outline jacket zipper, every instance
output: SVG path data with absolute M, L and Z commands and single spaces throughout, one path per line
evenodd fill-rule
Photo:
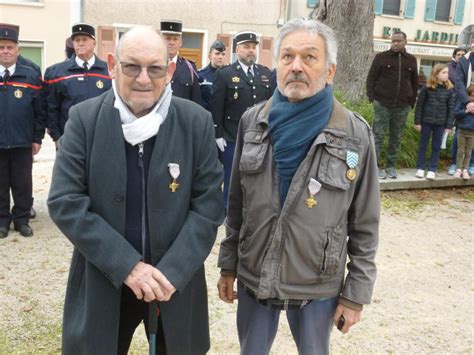
M 398 98 L 400 90 L 401 80 L 401 53 L 399 53 L 398 56 L 399 65 L 398 69 L 398 78 L 397 89 L 397 93 L 395 97 L 395 98 L 394 107 Z
M 143 143 L 138 143 L 138 165 L 140 169 L 141 179 L 141 230 L 142 248 L 142 252 L 143 260 L 145 263 L 146 241 L 146 214 L 145 193 L 146 189 L 145 188 L 145 175 L 143 158 L 144 152 L 144 147 Z
M 322 263 L 321 272 L 324 272 L 326 268 L 327 251 L 329 244 L 329 232 L 327 232 L 326 238 L 326 242 L 324 248 L 323 260 Z

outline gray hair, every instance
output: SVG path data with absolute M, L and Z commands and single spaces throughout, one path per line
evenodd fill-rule
M 274 51 L 274 56 L 275 60 L 278 60 L 281 44 L 281 43 L 286 36 L 292 33 L 302 31 L 321 36 L 325 42 L 326 60 L 326 67 L 332 64 L 337 65 L 337 43 L 334 31 L 328 26 L 319 21 L 300 18 L 295 18 L 286 23 L 282 28 L 275 42 Z

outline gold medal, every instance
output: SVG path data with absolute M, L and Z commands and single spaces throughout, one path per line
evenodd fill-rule
M 96 83 L 97 88 L 102 89 L 103 89 L 104 85 L 102 81 L 100 80 L 99 79 Z
M 351 181 L 352 181 L 357 177 L 357 173 L 355 169 L 353 168 L 351 168 L 347 170 L 346 175 L 347 179 Z
M 314 199 L 314 196 L 310 195 L 306 200 L 305 198 L 305 204 L 309 207 L 307 208 L 312 208 L 317 205 L 317 200 Z
M 179 183 L 177 183 L 176 179 L 172 179 L 174 180 L 169 184 L 169 189 L 170 187 L 171 192 L 176 192 L 176 191 L 179 187 Z
M 237 91 L 236 91 L 233 96 L 234 100 L 237 100 L 239 96 Z
M 23 95 L 22 91 L 20 89 L 16 89 L 18 90 L 14 91 L 14 95 L 17 99 L 21 99 Z

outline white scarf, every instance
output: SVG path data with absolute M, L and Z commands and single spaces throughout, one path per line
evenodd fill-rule
M 157 134 L 161 125 L 165 120 L 168 112 L 172 96 L 171 84 L 166 85 L 165 89 L 156 105 L 151 110 L 148 114 L 139 118 L 134 115 L 122 100 L 116 88 L 115 80 L 112 80 L 112 85 L 115 96 L 114 106 L 119 112 L 122 124 L 122 128 L 125 140 L 133 146 L 137 144 L 145 141 Z

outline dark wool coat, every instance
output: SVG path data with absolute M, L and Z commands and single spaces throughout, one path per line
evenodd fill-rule
M 56 159 L 48 202 L 49 211 L 53 220 L 74 246 L 64 308 L 63 331 L 63 354 L 113 354 L 117 352 L 117 341 L 121 288 L 126 277 L 142 257 L 124 238 L 127 184 L 125 143 L 118 111 L 113 107 L 114 92 L 109 92 L 71 108 L 69 117 Z M 209 348 L 209 336 L 206 282 L 203 263 L 212 248 L 223 214 L 221 187 L 222 173 L 215 148 L 213 122 L 209 113 L 194 103 L 173 97 L 167 118 L 160 128 L 151 157 L 147 188 L 147 204 L 152 262 L 167 277 L 177 290 L 170 301 L 160 303 L 161 315 L 168 354 L 188 354 L 205 353 Z M 173 194 L 168 186 L 171 181 L 167 163 L 178 163 L 180 167 L 179 188 Z

